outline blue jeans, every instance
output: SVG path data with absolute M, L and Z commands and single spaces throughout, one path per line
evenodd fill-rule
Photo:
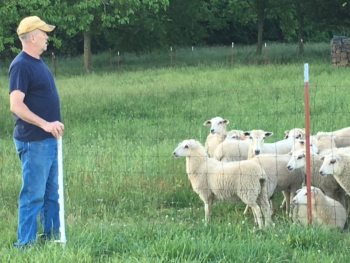
M 59 219 L 58 186 L 58 172 L 57 149 L 57 141 L 54 137 L 40 141 L 30 142 L 23 142 L 13 139 L 21 162 L 22 170 L 22 186 L 19 194 L 18 205 L 18 218 L 17 241 L 14 245 L 19 246 L 31 243 L 35 241 L 38 228 L 37 217 L 39 215 L 44 234 L 48 235 L 53 238 L 59 236 L 59 228 L 60 224 Z

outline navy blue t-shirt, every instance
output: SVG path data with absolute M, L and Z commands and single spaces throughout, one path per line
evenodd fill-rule
M 60 110 L 60 103 L 58 94 L 52 73 L 41 58 L 37 59 L 22 51 L 16 57 L 12 62 L 9 69 L 9 93 L 15 90 L 19 89 L 25 94 L 24 103 L 31 111 L 48 122 L 57 121 L 61 121 Z M 45 131 L 39 127 L 23 120 L 14 114 L 15 124 L 13 136 L 16 139 L 24 142 L 37 141 L 49 138 L 53 138 L 52 134 Z

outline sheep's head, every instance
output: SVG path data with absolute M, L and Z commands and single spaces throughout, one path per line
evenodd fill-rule
M 198 146 L 199 146 L 199 142 L 195 141 L 197 140 L 189 139 L 191 140 L 184 140 L 183 142 L 179 143 L 177 148 L 173 151 L 173 156 L 176 157 L 187 157 L 191 156 L 191 152 Z
M 265 138 L 273 135 L 273 132 L 266 132 L 263 130 L 250 130 L 252 131 L 248 131 L 244 132 L 244 135 L 248 136 L 250 140 L 250 152 L 251 150 L 253 154 L 258 155 L 260 154 L 262 146 L 263 146 Z
M 225 132 L 226 132 L 226 125 L 230 122 L 226 119 L 224 119 L 220 117 L 216 117 L 206 121 L 204 123 L 205 126 L 211 126 L 210 131 L 210 133 L 214 134 L 217 133 L 221 134 Z
M 331 155 L 326 155 L 321 157 L 320 160 L 324 162 L 323 163 L 319 171 L 320 175 L 324 176 L 327 175 L 338 175 L 342 174 L 342 166 L 341 168 L 342 157 L 336 155 L 334 156 L 330 154 Z

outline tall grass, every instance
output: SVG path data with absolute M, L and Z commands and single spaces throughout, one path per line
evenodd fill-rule
M 280 208 L 274 217 L 275 227 L 257 232 L 252 214 L 243 215 L 244 203 L 216 202 L 213 209 L 213 222 L 209 225 L 203 224 L 204 210 L 203 203 L 190 187 L 185 171 L 185 160 L 172 158 L 172 152 L 183 139 L 192 138 L 204 142 L 209 130 L 202 123 L 216 115 L 229 119 L 228 129 L 248 129 L 259 128 L 275 132 L 270 141 L 282 139 L 285 131 L 294 127 L 304 127 L 303 62 L 309 62 L 310 80 L 311 132 L 332 130 L 348 126 L 350 81 L 347 68 L 333 68 L 327 60 L 325 45 L 316 45 L 312 49 L 316 54 L 312 61 L 296 61 L 296 46 L 276 46 L 275 60 L 269 50 L 269 63 L 265 65 L 263 60 L 245 63 L 246 55 L 239 58 L 238 47 L 234 65 L 230 65 L 230 48 L 227 55 L 222 55 L 227 48 L 203 48 L 204 58 L 198 55 L 196 61 L 204 59 L 191 65 L 192 58 L 183 51 L 178 51 L 176 59 L 183 58 L 184 64 L 175 65 L 171 68 L 154 55 L 135 57 L 131 55 L 125 58 L 122 71 L 108 70 L 108 55 L 94 58 L 94 72 L 87 74 L 78 73 L 76 61 L 57 61 L 57 73 L 56 80 L 60 95 L 65 133 L 63 139 L 63 149 L 65 184 L 67 242 L 65 249 L 54 243 L 39 244 L 25 251 L 18 251 L 11 247 L 16 237 L 17 197 L 21 182 L 20 168 L 11 137 L 13 121 L 8 108 L 7 80 L 5 76 L 0 78 L 3 90 L 0 107 L 0 171 L 1 237 L 0 259 L 5 262 L 105 262 L 333 262 L 348 262 L 350 242 L 348 227 L 343 231 L 294 225 Z M 95 69 L 100 59 L 103 71 Z M 281 194 L 277 193 L 277 205 L 281 200 Z M 219 64 L 223 57 L 226 61 Z

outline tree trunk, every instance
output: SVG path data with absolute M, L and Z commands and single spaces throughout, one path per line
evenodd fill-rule
M 304 53 L 303 36 L 303 32 L 302 34 L 303 28 L 303 17 L 301 9 L 301 3 L 298 1 L 296 4 L 296 8 L 298 24 L 298 37 L 299 51 L 299 55 L 303 55 Z
M 89 31 L 85 31 L 87 32 L 84 32 L 84 71 L 86 72 L 90 72 L 91 68 L 91 34 Z

